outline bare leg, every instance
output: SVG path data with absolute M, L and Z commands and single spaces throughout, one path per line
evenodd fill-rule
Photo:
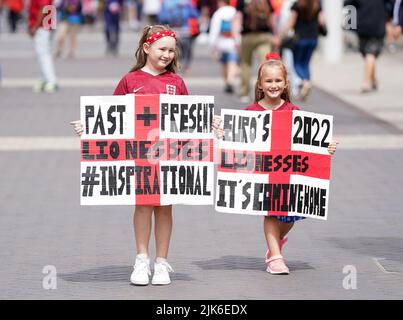
M 152 219 L 153 206 L 136 206 L 133 218 L 134 229 L 135 233 L 136 246 L 138 254 L 148 254 L 149 239 L 150 239 L 152 223 Z
M 63 51 L 65 39 L 67 34 L 68 29 L 68 25 L 67 22 L 63 21 L 58 25 L 58 28 L 56 38 L 56 42 L 57 44 L 55 56 L 56 58 L 60 57 Z
M 170 205 L 168 206 L 159 206 L 154 208 L 155 216 L 155 230 L 156 252 L 156 257 L 167 258 L 170 240 L 171 235 L 172 231 L 172 220 L 173 222 L 172 213 L 172 206 Z
M 292 223 L 284 223 L 280 222 L 280 239 L 283 239 L 293 227 L 294 226 L 294 222 Z
M 70 31 L 70 48 L 69 57 L 72 58 L 75 56 L 75 52 L 77 47 L 77 42 L 78 26 L 73 26 Z
M 57 47 L 55 57 L 58 58 L 61 56 L 63 50 L 64 44 L 64 40 L 65 42 L 64 36 L 60 36 L 57 42 Z
M 386 44 L 387 48 L 390 53 L 396 53 L 397 51 L 398 40 L 399 40 L 395 33 L 394 28 L 395 28 L 391 20 L 386 23 Z
M 371 75 L 371 85 L 373 89 L 377 87 L 376 70 L 376 58 L 377 57 L 373 56 L 373 63 Z
M 363 87 L 362 85 L 363 90 L 369 90 L 371 89 L 373 84 L 373 80 L 375 79 L 375 65 L 376 59 L 375 55 L 371 54 L 367 54 L 365 57 L 364 77 Z
M 386 44 L 388 45 L 392 43 L 393 43 L 394 39 L 393 32 L 393 26 L 392 22 L 388 21 L 385 26 L 386 34 Z
M 264 231 L 268 247 L 272 256 L 281 254 L 280 249 L 280 240 L 283 239 L 292 228 L 295 223 L 282 223 L 277 219 L 273 217 L 264 217 Z
M 227 65 L 227 83 L 233 85 L 238 72 L 238 66 L 236 62 L 234 61 L 229 61 Z
M 228 63 L 224 63 L 226 64 L 223 64 L 223 77 L 226 85 L 227 83 L 228 85 Z

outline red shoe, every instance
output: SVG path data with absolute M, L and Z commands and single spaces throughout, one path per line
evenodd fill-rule
M 285 261 L 282 255 L 276 255 L 267 260 L 267 267 L 266 271 L 272 274 L 276 275 L 289 274 L 289 270 L 287 266 L 285 265 Z
M 282 248 L 288 240 L 288 238 L 286 235 L 284 238 L 280 240 L 280 253 L 282 250 Z M 266 253 L 266 259 L 267 261 L 270 257 L 270 253 L 269 248 Z

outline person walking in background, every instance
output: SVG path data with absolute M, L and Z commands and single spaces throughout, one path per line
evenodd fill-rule
M 323 11 L 319 0 L 298 0 L 291 6 L 291 13 L 289 19 L 281 33 L 280 37 L 283 39 L 287 38 L 290 30 L 294 29 L 294 36 L 295 42 L 292 49 L 293 53 L 294 68 L 298 76 L 301 80 L 299 95 L 302 100 L 306 100 L 310 92 L 312 86 L 311 81 L 310 64 L 313 53 L 317 46 L 319 33 L 321 27 L 324 29 L 326 25 Z
M 236 34 L 233 27 L 233 21 L 236 13 L 236 9 L 229 5 L 231 0 L 219 0 L 218 3 L 219 8 L 213 15 L 211 20 L 209 36 L 209 46 L 213 53 L 213 57 L 221 62 L 223 67 L 223 76 L 225 83 L 225 87 L 224 91 L 227 93 L 233 93 L 234 89 L 234 84 L 236 76 L 238 73 L 238 67 L 239 59 L 236 46 L 236 41 L 239 41 L 240 34 Z
M 403 23 L 403 1 L 401 0 L 396 0 L 393 11 L 393 17 L 394 33 L 395 37 L 399 38 L 400 37 L 402 33 Z
M 279 16 L 283 5 L 285 0 L 270 0 L 270 2 L 272 6 L 274 14 L 278 17 Z
M 283 61 L 286 66 L 289 73 L 290 87 L 291 92 L 294 97 L 297 97 L 299 94 L 299 89 L 301 84 L 301 80 L 295 71 L 294 64 L 293 54 L 292 49 L 281 45 L 280 40 L 278 44 L 281 56 Z M 276 28 L 276 34 L 281 34 L 290 18 L 292 5 L 297 1 L 295 0 L 283 0 L 281 8 L 278 18 Z M 291 38 L 295 30 L 290 30 L 286 37 Z
M 55 56 L 58 58 L 62 55 L 63 50 L 65 41 L 67 36 L 70 35 L 70 47 L 68 55 L 69 58 L 74 58 L 77 45 L 77 35 L 80 29 L 82 21 L 82 0 L 61 0 L 58 9 L 58 25 L 56 37 L 57 47 Z
M 199 13 L 192 0 L 163 0 L 161 10 L 158 16 L 158 20 L 160 24 L 167 24 L 173 29 L 178 36 L 179 40 L 178 43 L 180 54 L 180 63 L 184 74 L 189 74 L 191 71 L 192 53 L 194 38 L 198 35 L 199 31 L 198 25 Z
M 113 56 L 117 56 L 118 52 L 120 32 L 120 21 L 122 10 L 123 0 L 105 0 L 104 16 L 105 30 L 105 36 L 107 45 L 106 54 L 112 54 Z
M 273 9 L 273 17 L 274 23 L 273 34 L 277 34 L 279 30 L 279 26 L 281 19 L 282 10 L 285 0 L 270 0 L 270 3 Z M 281 48 L 279 44 L 275 43 L 273 43 L 273 52 L 280 52 Z
M 394 31 L 393 16 L 394 7 L 396 2 L 395 0 L 385 0 L 386 14 L 386 47 L 388 51 L 388 52 L 393 54 L 397 52 L 398 40 L 399 38 Z
M 4 7 L 4 0 L 0 0 L 0 34 L 2 30 L 1 28 L 2 26 L 3 7 Z M 1 73 L 0 75 L 1 77 Z
M 210 0 L 201 0 L 197 1 L 197 8 L 200 13 L 200 34 L 197 39 L 198 42 L 202 44 L 207 44 L 208 42 L 208 36 L 210 24 L 210 22 L 212 15 L 211 13 L 213 9 L 212 7 L 216 5 L 216 1 Z
M 137 0 L 125 0 L 124 2 L 127 10 L 127 14 L 129 27 L 131 30 L 136 31 L 139 29 L 138 12 L 137 8 L 138 8 Z
M 52 31 L 50 26 L 45 24 L 44 23 L 45 14 L 43 10 L 45 6 L 52 5 L 53 0 L 30 0 L 28 18 L 28 29 L 29 35 L 33 38 L 35 51 L 36 53 L 40 68 L 42 77 L 42 81 L 34 87 L 34 92 L 40 92 L 53 93 L 58 89 L 53 60 L 52 55 L 51 41 Z M 57 17 L 51 17 L 51 19 L 55 19 Z
M 240 65 L 241 83 L 240 94 L 241 102 L 246 103 L 250 101 L 249 94 L 250 88 L 251 68 L 253 60 L 253 54 L 256 53 L 260 62 L 265 61 L 265 56 L 271 49 L 271 39 L 275 23 L 273 14 L 273 9 L 269 0 L 239 0 L 237 3 L 237 11 L 234 23 L 234 30 L 240 30 L 241 34 L 240 51 Z
M 364 59 L 364 78 L 361 89 L 361 93 L 367 93 L 378 89 L 378 80 L 376 76 L 376 60 L 381 53 L 383 48 L 385 33 L 386 15 L 385 4 L 385 0 L 345 0 L 344 3 L 345 6 L 351 5 L 355 7 L 357 11 L 357 32 L 359 40 L 359 50 Z

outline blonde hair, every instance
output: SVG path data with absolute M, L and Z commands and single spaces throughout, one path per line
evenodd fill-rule
M 264 98 L 264 91 L 259 88 L 259 84 L 261 80 L 263 69 L 263 68 L 268 67 L 276 67 L 280 68 L 283 74 L 284 79 L 287 85 L 282 94 L 281 93 L 281 98 L 287 102 L 291 103 L 291 96 L 289 83 L 288 78 L 288 73 L 286 68 L 284 64 L 281 60 L 274 59 L 270 59 L 262 63 L 258 71 L 258 75 L 255 86 L 255 102 L 257 102 Z
M 153 26 L 148 26 L 144 27 L 143 32 L 140 38 L 137 50 L 136 49 L 135 56 L 136 60 L 135 64 L 130 71 L 131 72 L 138 70 L 144 67 L 147 61 L 147 55 L 144 51 L 143 46 L 149 36 L 154 33 L 159 31 L 166 30 L 172 30 L 168 26 L 162 25 L 155 25 Z M 175 73 L 180 66 L 179 64 L 178 57 L 179 52 L 177 46 L 175 49 L 175 54 L 174 58 L 170 64 L 165 68 L 168 71 Z

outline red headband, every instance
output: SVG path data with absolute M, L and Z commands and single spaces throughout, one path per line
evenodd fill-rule
M 163 30 L 156 32 L 147 37 L 146 42 L 146 43 L 151 44 L 156 41 L 162 38 L 163 37 L 170 36 L 176 39 L 176 35 L 174 31 L 170 30 Z
M 279 56 L 277 53 L 273 52 L 270 53 L 266 54 L 265 58 L 267 59 L 265 60 L 281 60 L 280 54 Z

